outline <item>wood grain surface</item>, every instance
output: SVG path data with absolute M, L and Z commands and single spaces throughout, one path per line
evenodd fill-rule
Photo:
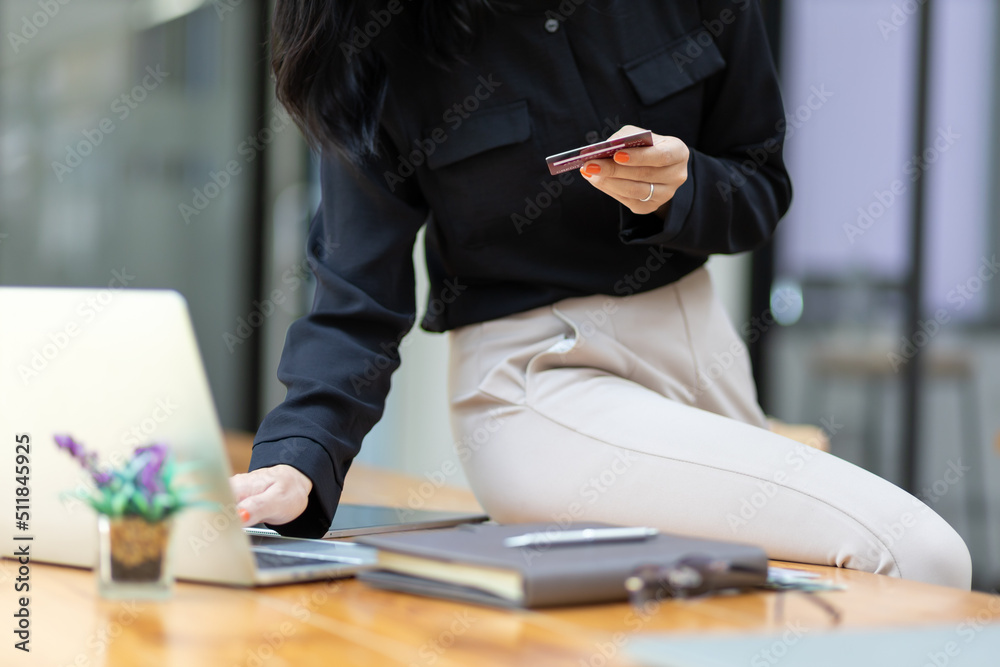
M 35 564 L 31 566 L 32 654 L 13 650 L 10 630 L 0 654 L 0 665 L 175 667 L 395 665 L 416 666 L 571 665 L 575 667 L 629 665 L 622 654 L 630 638 L 639 633 L 783 633 L 790 623 L 821 632 L 846 628 L 994 622 L 1000 615 L 1000 598 L 835 568 L 785 564 L 816 571 L 848 588 L 844 591 L 819 594 L 841 612 L 843 622 L 835 629 L 828 614 L 801 594 L 763 592 L 685 601 L 664 601 L 641 611 L 620 603 L 534 611 L 508 611 L 375 590 L 350 580 L 246 590 L 178 582 L 172 599 L 160 603 L 101 600 L 96 593 L 96 583 L 91 571 Z M 358 466 L 349 474 L 344 501 L 406 506 L 412 491 L 428 509 L 478 509 L 478 505 L 469 491 L 444 487 L 431 490 L 419 479 Z M 15 563 L 0 560 L 0 583 L 5 601 L 10 600 Z M 237 470 L 250 444 L 245 436 L 229 436 L 228 443 Z

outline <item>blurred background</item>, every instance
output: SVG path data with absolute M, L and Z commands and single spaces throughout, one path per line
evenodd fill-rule
M 762 405 L 775 418 L 824 427 L 835 453 L 913 491 L 960 531 L 973 552 L 977 588 L 990 589 L 1000 582 L 997 475 L 1000 434 L 1000 223 L 1000 11 L 995 0 L 763 0 L 781 78 L 789 126 L 786 153 L 795 189 L 794 204 L 770 246 L 752 255 L 713 258 L 709 266 L 737 327 L 751 347 Z M 274 374 L 286 327 L 308 309 L 312 289 L 304 249 L 308 221 L 318 201 L 316 164 L 300 134 L 274 102 L 266 48 L 269 2 L 255 0 L 2 0 L 0 9 L 0 284 L 174 288 L 187 297 L 222 423 L 226 428 L 251 431 L 285 393 Z M 445 405 L 446 338 L 415 330 L 403 344 L 404 367 L 394 378 L 386 416 L 367 439 L 359 460 L 440 481 L 455 458 Z M 459 471 L 446 476 L 450 484 L 467 484 Z

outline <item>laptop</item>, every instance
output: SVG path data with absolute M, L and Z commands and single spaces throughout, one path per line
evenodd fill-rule
M 11 446 L 0 446 L 0 470 L 14 471 L 16 435 L 30 437 L 30 517 L 31 555 L 35 561 L 93 568 L 97 552 L 96 516 L 90 507 L 66 494 L 89 480 L 77 463 L 54 443 L 54 434 L 70 435 L 105 462 L 125 459 L 135 447 L 156 441 L 168 444 L 178 462 L 196 462 L 196 482 L 213 506 L 186 509 L 175 517 L 171 557 L 177 579 L 239 586 L 265 585 L 350 576 L 375 564 L 376 550 L 353 543 L 285 538 L 273 533 L 248 535 L 239 521 L 228 481 L 231 474 L 220 427 L 185 301 L 176 291 L 144 290 L 0 287 L 0 437 Z M 382 531 L 393 514 L 398 526 L 436 519 L 420 512 L 384 508 L 378 524 L 365 526 L 362 516 L 343 506 L 348 535 Z M 476 515 L 452 513 L 445 525 L 476 519 Z M 4 540 L 0 555 L 12 556 L 15 549 L 11 540 Z

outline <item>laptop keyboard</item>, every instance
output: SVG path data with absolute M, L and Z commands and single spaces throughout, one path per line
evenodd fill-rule
M 325 565 L 331 567 L 335 567 L 343 564 L 327 559 L 318 559 L 301 556 L 284 554 L 261 550 L 254 550 L 253 553 L 258 569 L 267 569 L 284 568 L 313 565 Z

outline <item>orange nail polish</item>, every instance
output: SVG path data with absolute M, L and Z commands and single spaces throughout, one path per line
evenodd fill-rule
M 620 164 L 624 164 L 628 163 L 630 159 L 630 155 L 624 151 L 620 151 L 614 154 L 614 160 Z
M 581 169 L 580 172 L 584 177 L 588 179 L 592 178 L 590 174 L 588 174 L 585 170 Z
M 250 516 L 248 511 L 241 507 L 238 511 L 239 516 L 242 522 L 246 523 L 249 519 Z
M 601 167 L 597 164 L 592 163 L 585 166 L 583 170 L 585 174 L 593 176 L 601 173 Z

